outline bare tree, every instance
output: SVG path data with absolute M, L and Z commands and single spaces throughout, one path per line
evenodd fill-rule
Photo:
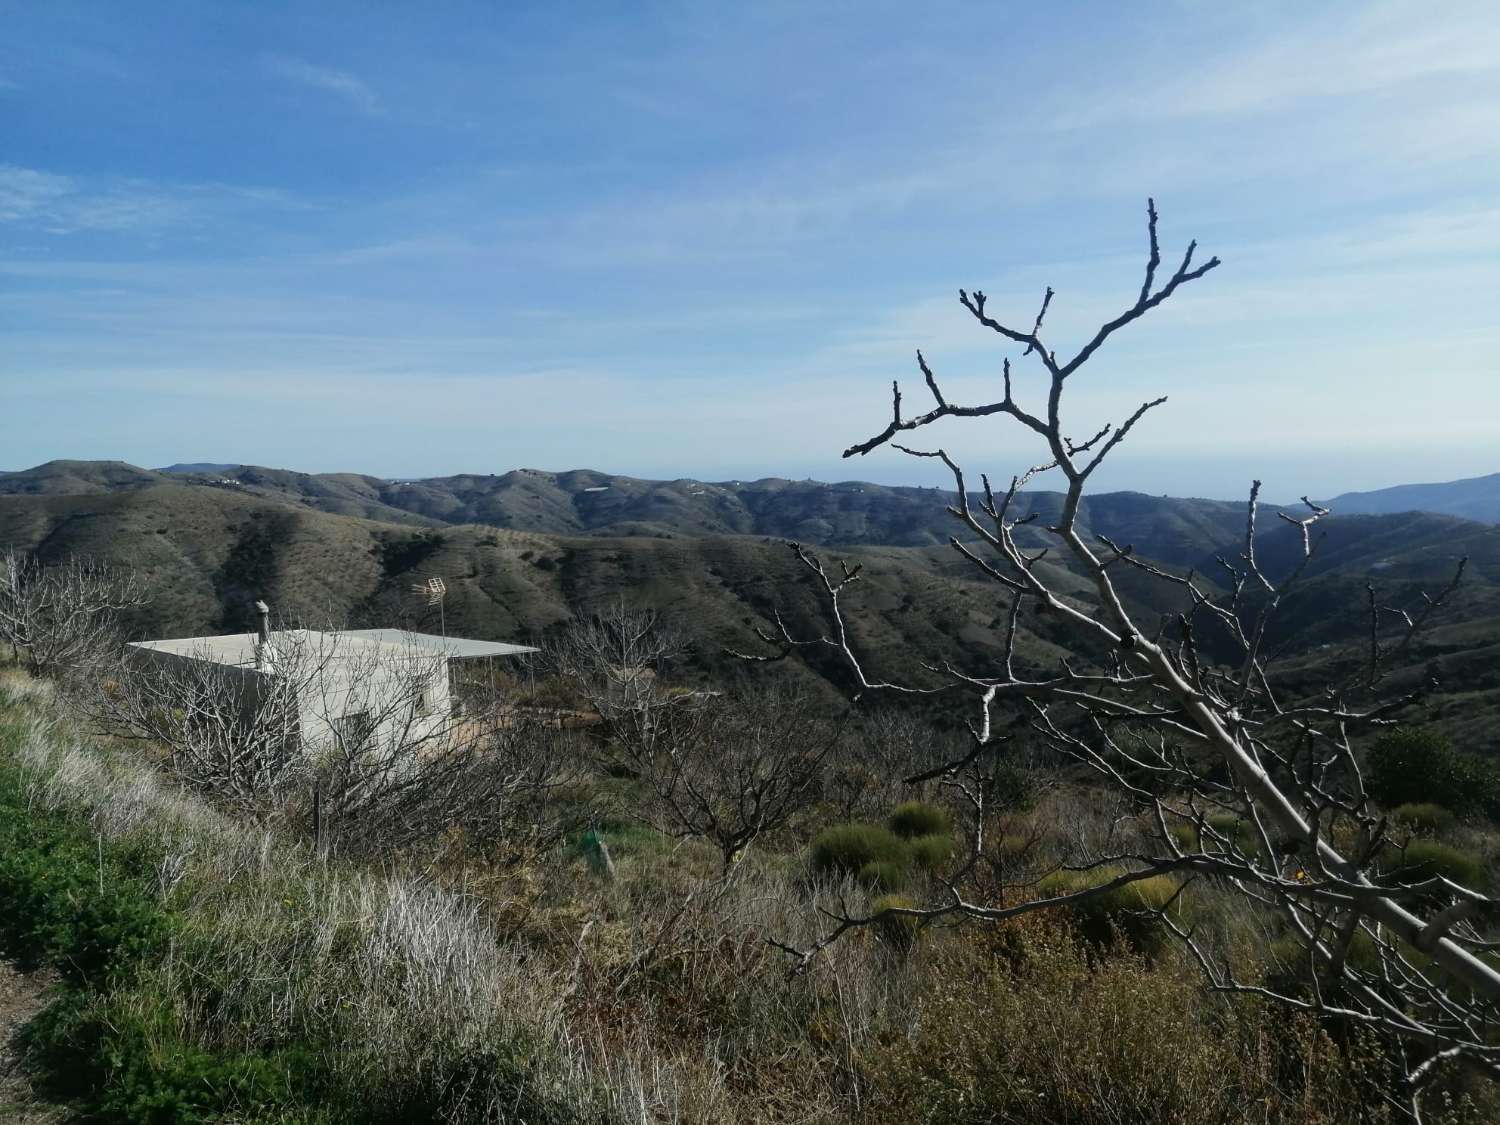
M 1362 672 L 1308 697 L 1279 688 L 1267 647 L 1270 621 L 1306 572 L 1319 544 L 1312 531 L 1327 511 L 1307 500 L 1302 514 L 1277 516 L 1291 525 L 1299 550 L 1287 574 L 1268 574 L 1257 557 L 1259 484 L 1252 486 L 1239 558 L 1220 560 L 1224 586 L 1155 565 L 1126 544 L 1088 533 L 1079 518 L 1085 488 L 1108 456 L 1165 397 L 1144 402 L 1119 425 L 1107 424 L 1075 439 L 1063 413 L 1067 388 L 1110 337 L 1219 265 L 1217 257 L 1195 265 L 1195 242 L 1163 280 L 1155 204 L 1148 204 L 1148 258 L 1139 293 L 1124 311 L 1098 328 L 1071 357 L 1058 355 L 1042 337 L 1054 291 L 1047 289 L 1031 327 L 1014 328 L 990 315 L 983 292 L 958 294 L 973 320 L 1040 366 L 1039 406 L 1031 406 L 1005 358 L 1000 398 L 974 406 L 949 402 L 925 356 L 916 357 L 932 406 L 914 417 L 903 413 L 900 387 L 893 384 L 891 421 L 881 432 L 846 449 L 846 458 L 886 446 L 942 463 L 954 478 L 954 550 L 1010 599 L 1002 655 L 995 668 L 934 667 L 913 683 L 869 675 L 845 627 L 844 601 L 861 576 L 858 568 L 830 568 L 799 544 L 791 546 L 824 595 L 833 628 L 823 636 L 794 636 L 781 620 L 763 637 L 786 654 L 808 645 L 831 649 L 843 660 L 858 693 L 931 694 L 969 698 L 971 747 L 939 771 L 953 777 L 1004 748 L 1003 730 L 1019 722 L 1056 749 L 1086 764 L 1134 805 L 1137 826 L 1079 864 L 1100 873 L 1099 887 L 997 906 L 967 896 L 961 881 L 949 882 L 942 902 L 893 913 L 924 917 L 949 914 L 989 920 L 1071 903 L 1153 876 L 1171 875 L 1186 894 L 1197 880 L 1229 889 L 1301 942 L 1308 966 L 1301 986 L 1281 988 L 1247 976 L 1202 936 L 1161 913 L 1218 991 L 1255 995 L 1389 1034 L 1404 1060 L 1411 1114 L 1420 1115 L 1419 1092 L 1446 1063 L 1462 1062 L 1500 1073 L 1496 1025 L 1500 972 L 1481 955 L 1496 946 L 1482 924 L 1495 900 L 1440 876 L 1403 886 L 1381 873 L 1392 844 L 1381 813 L 1367 796 L 1352 740 L 1411 701 L 1375 695 L 1385 671 L 1455 588 L 1460 577 L 1413 608 L 1383 607 L 1372 591 L 1369 654 Z M 948 418 L 1006 418 L 1041 443 L 1042 458 L 998 493 L 984 476 L 976 495 L 947 451 L 897 445 L 894 439 Z M 1028 673 L 1015 658 L 1015 636 L 1028 609 L 1063 620 L 1094 659 Z M 1116 580 L 1129 567 L 1177 588 L 1182 612 L 1148 622 L 1132 611 Z M 1016 499 L 1024 486 L 1046 471 L 1065 479 L 1060 511 L 1049 527 L 1031 527 Z M 1059 594 L 1038 564 L 1052 547 L 1093 586 L 1093 606 Z M 799 951 L 803 963 L 839 934 L 873 919 L 846 915 L 814 948 Z M 1243 830 L 1223 831 L 1218 813 L 1237 816 Z
M 791 818 L 818 799 L 825 766 L 840 739 L 842 720 L 825 717 L 823 706 L 801 693 L 786 688 L 770 687 L 723 696 L 701 697 L 696 704 L 664 711 L 647 738 L 625 742 L 621 748 L 652 795 L 651 819 L 657 828 L 672 836 L 708 839 L 720 852 L 723 873 L 727 874 L 756 840 L 785 826 Z
M 545 667 L 565 680 L 573 692 L 600 718 L 607 746 L 642 746 L 650 743 L 663 715 L 674 709 L 697 706 L 699 693 L 666 684 L 664 673 L 685 648 L 682 638 L 651 609 L 636 608 L 618 600 L 587 619 L 579 619 L 546 645 L 541 658 Z
M 100 663 L 118 645 L 121 615 L 149 601 L 144 584 L 132 573 L 80 555 L 47 565 L 36 557 L 9 548 L 0 558 L 0 639 L 23 658 L 35 674 L 54 676 Z
M 164 769 L 193 788 L 247 814 L 270 815 L 288 789 L 306 781 L 308 763 L 303 753 L 299 715 L 299 689 L 319 672 L 304 650 L 288 651 L 279 674 L 267 675 L 216 660 L 206 648 L 181 660 L 127 649 L 119 665 L 101 680 L 93 718 L 113 736 L 154 746 Z

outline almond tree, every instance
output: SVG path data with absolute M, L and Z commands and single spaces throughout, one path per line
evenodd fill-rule
M 818 798 L 827 762 L 837 746 L 844 723 L 826 716 L 816 702 L 796 690 L 771 687 L 729 695 L 704 696 L 694 704 L 663 711 L 649 739 L 636 739 L 628 732 L 620 749 L 649 792 L 649 820 L 668 836 L 706 839 L 719 851 L 722 873 L 727 875 L 756 840 L 780 829 Z
M 1005 357 L 999 398 L 972 405 L 949 401 L 925 356 L 916 354 L 931 406 L 911 415 L 893 382 L 891 422 L 880 432 L 847 448 L 845 458 L 887 446 L 945 465 L 954 482 L 952 547 L 1008 600 L 1001 658 L 989 668 L 932 667 L 909 682 L 870 675 L 846 625 L 845 604 L 860 568 L 830 567 L 798 543 L 791 548 L 821 589 L 832 626 L 823 636 L 795 636 L 780 618 L 763 638 L 786 654 L 813 645 L 841 656 L 858 694 L 942 695 L 971 710 L 971 744 L 963 756 L 926 775 L 951 777 L 1004 750 L 1005 730 L 1020 723 L 1056 749 L 1094 769 L 1107 785 L 1135 804 L 1138 830 L 1078 865 L 1098 873 L 1098 886 L 1073 893 L 1000 904 L 972 897 L 956 877 L 930 905 L 884 912 L 927 919 L 947 915 L 992 920 L 1071 903 L 1153 876 L 1171 875 L 1188 895 L 1199 881 L 1231 889 L 1256 911 L 1274 914 L 1305 951 L 1306 971 L 1298 985 L 1276 986 L 1231 965 L 1224 953 L 1164 910 L 1161 919 L 1184 942 L 1216 991 L 1259 996 L 1391 1035 L 1404 1062 L 1411 1114 L 1420 1116 L 1419 1092 L 1441 1066 L 1458 1061 L 1500 1074 L 1500 972 L 1482 955 L 1496 946 L 1482 925 L 1495 900 L 1439 875 L 1404 883 L 1386 873 L 1399 843 L 1365 791 L 1353 740 L 1413 701 L 1379 694 L 1384 674 L 1458 585 L 1462 563 L 1449 586 L 1407 607 L 1384 606 L 1371 590 L 1368 653 L 1358 674 L 1300 696 L 1279 684 L 1267 652 L 1268 626 L 1318 551 L 1317 523 L 1328 511 L 1307 500 L 1298 514 L 1276 513 L 1295 528 L 1298 558 L 1287 574 L 1269 574 L 1257 557 L 1259 481 L 1251 487 L 1240 555 L 1220 559 L 1217 583 L 1154 564 L 1125 543 L 1087 533 L 1078 516 L 1085 491 L 1102 464 L 1165 397 L 1145 401 L 1124 420 L 1076 436 L 1065 415 L 1066 392 L 1112 336 L 1219 266 L 1216 256 L 1198 264 L 1196 243 L 1164 274 L 1154 203 L 1147 203 L 1148 256 L 1139 292 L 1124 311 L 1099 327 L 1071 357 L 1054 351 L 1043 331 L 1054 290 L 1047 288 L 1031 326 L 1019 328 L 992 315 L 983 292 L 958 294 L 974 322 L 1038 367 L 1036 384 L 1023 384 Z M 897 442 L 950 418 L 1007 421 L 1042 447 L 1039 461 L 996 490 L 985 475 L 972 493 L 961 467 L 942 447 L 917 448 Z M 1028 611 L 1066 621 L 1091 659 L 1029 673 L 1014 656 L 1018 626 Z M 1181 612 L 1150 621 L 1130 609 L 1117 580 L 1127 567 L 1174 586 L 1181 596 Z M 1066 481 L 1059 512 L 1049 526 L 1036 526 L 1017 494 L 1044 471 Z M 1038 563 L 1051 550 L 1090 581 L 1095 605 L 1061 596 Z M 803 965 L 831 940 L 874 919 L 845 913 L 815 947 L 796 951 Z M 1244 830 L 1223 831 L 1224 814 L 1236 814 Z M 984 845 L 979 821 L 971 861 Z
M 71 556 L 50 565 L 36 557 L 11 549 L 0 555 L 0 638 L 39 675 L 59 675 L 98 663 L 113 651 L 118 641 L 121 615 L 148 602 L 148 591 L 136 575 L 84 556 Z

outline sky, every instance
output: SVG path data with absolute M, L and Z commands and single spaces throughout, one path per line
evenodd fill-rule
M 1146 258 L 1145 199 L 1155 197 L 1169 262 L 1192 240 L 1224 264 L 1112 339 L 1067 385 L 1064 424 L 1080 440 L 1152 397 L 1168 396 L 1101 470 L 1097 487 L 1233 498 L 1259 477 L 1274 500 L 1500 471 L 1500 6 L 1483 3 L 744 3 L 44 3 L 0 1 L 0 470 L 58 458 L 233 462 L 399 477 L 583 467 L 653 478 L 805 477 L 941 484 L 937 466 L 887 450 L 844 461 L 840 451 L 884 428 L 896 378 L 911 412 L 927 402 L 914 351 L 921 347 L 953 402 L 992 402 L 1008 355 L 1022 406 L 1044 402 L 1041 368 L 963 312 L 956 291 L 984 289 L 991 314 L 1028 328 L 1048 285 L 1047 345 L 1064 357 L 1136 298 Z M 1032 435 L 992 418 L 945 423 L 910 439 L 1002 480 L 1045 458 Z

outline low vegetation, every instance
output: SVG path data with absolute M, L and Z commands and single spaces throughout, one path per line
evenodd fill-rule
M 674 840 L 623 814 L 642 793 L 637 782 L 597 773 L 588 786 L 546 793 L 555 813 L 590 819 L 611 856 L 611 874 L 596 867 L 580 833 L 542 851 L 461 835 L 372 861 L 319 859 L 299 825 L 260 825 L 176 786 L 135 751 L 77 728 L 49 684 L 7 672 L 0 695 L 0 944 L 27 969 L 50 965 L 63 979 L 51 1006 L 24 1033 L 26 1056 L 37 1085 L 97 1121 L 118 1123 L 487 1121 L 570 1122 L 829 1121 L 1237 1121 L 1246 1103 L 1266 1122 L 1398 1121 L 1384 1093 L 1391 1076 L 1379 1043 L 1277 1008 L 1205 996 L 1195 970 L 1137 908 L 1164 905 L 1177 887 L 1150 879 L 1061 915 L 1028 916 L 994 928 L 923 922 L 903 912 L 918 901 L 859 873 L 882 861 L 923 879 L 915 851 L 958 830 L 953 807 L 888 803 L 886 822 L 818 830 L 827 795 L 724 873 L 712 843 Z M 1068 785 L 1046 787 L 1032 810 L 1004 812 L 994 830 L 1060 858 L 1076 830 L 1110 832 L 1107 811 Z M 813 942 L 832 903 L 881 916 L 801 971 L 768 938 L 793 946 Z M 1436 1120 L 1480 1121 L 1495 1110 L 1482 1087 L 1446 1084 Z M 1230 900 L 1208 893 L 1178 900 L 1198 925 L 1239 933 L 1247 922 Z M 1051 894 L 1106 877 L 1100 872 L 1055 875 L 1032 892 Z

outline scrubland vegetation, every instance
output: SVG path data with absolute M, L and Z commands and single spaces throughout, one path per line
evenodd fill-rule
M 723 872 L 718 848 L 701 839 L 675 840 L 631 814 L 652 805 L 640 779 L 594 771 L 584 783 L 545 796 L 575 828 L 545 847 L 451 833 L 393 853 L 317 859 L 303 824 L 259 824 L 189 790 L 136 752 L 78 728 L 50 683 L 6 672 L 0 769 L 0 941 L 24 967 L 51 966 L 62 979 L 50 1008 L 25 1031 L 22 1047 L 41 1087 L 102 1121 L 455 1121 L 602 1122 L 735 1121 L 1360 1121 L 1401 1119 L 1391 1060 L 1379 1038 L 1267 1004 L 1207 995 L 1196 969 L 1143 907 L 1165 905 L 1221 938 L 1261 974 L 1296 975 L 1261 948 L 1255 920 L 1234 897 L 1204 887 L 1174 901 L 1171 879 L 1141 881 L 1080 907 L 987 926 L 886 917 L 832 945 L 804 970 L 768 939 L 802 947 L 826 927 L 820 908 L 862 911 L 920 900 L 955 849 L 960 811 L 941 788 L 872 784 L 849 809 L 833 801 L 839 773 L 891 752 L 878 726 L 853 728 L 797 813 Z M 1107 875 L 1054 870 L 1094 838 L 1117 837 L 1130 812 L 1099 789 L 1038 775 L 1032 801 L 996 801 L 989 846 L 969 881 L 1041 896 Z M 1434 1120 L 1483 1121 L 1497 1106 L 1487 1089 L 1458 1076 L 1428 1097 Z M 1441 836 L 1487 864 L 1497 840 L 1489 828 L 1444 823 Z M 608 847 L 613 877 L 594 864 L 588 829 Z M 580 766 L 599 764 L 598 747 L 577 741 Z M 836 828 L 829 822 L 850 810 L 861 819 Z

